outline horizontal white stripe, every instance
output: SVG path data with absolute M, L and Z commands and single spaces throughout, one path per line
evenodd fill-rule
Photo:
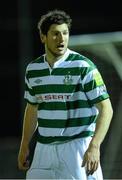
M 64 57 L 62 61 L 62 59 L 58 61 L 54 64 L 54 68 L 67 68 L 82 67 L 89 67 L 89 64 L 84 60 L 79 60 L 75 59 L 74 61 L 65 61 L 65 60 L 69 54 L 67 54 L 64 60 Z M 27 71 L 34 70 L 39 70 L 46 69 L 48 68 L 48 64 L 45 60 L 45 62 L 41 62 L 41 61 L 40 59 L 40 63 L 32 63 L 27 66 Z
M 68 113 L 68 118 L 77 118 L 88 117 L 93 115 L 93 116 L 97 114 L 97 109 L 94 107 L 90 108 L 80 108 L 73 110 L 69 110 Z
M 84 92 L 82 92 L 78 91 L 80 92 L 68 93 L 53 93 L 49 94 L 51 93 L 41 94 L 36 95 L 38 102 L 65 102 L 63 103 L 67 102 L 81 100 L 87 100 L 87 98 Z
M 56 84 L 60 85 L 58 84 L 63 85 L 64 85 L 64 80 L 65 82 L 66 78 L 65 76 L 46 76 L 44 77 L 34 78 L 30 78 L 30 83 L 33 88 L 33 86 L 44 85 L 58 85 Z M 80 81 L 80 75 L 78 76 L 70 76 L 69 79 L 70 77 L 69 82 L 71 80 L 72 81 L 71 84 L 72 85 L 78 84 Z
M 94 107 L 92 108 L 81 108 L 83 109 L 79 108 L 74 110 L 62 111 L 64 110 L 50 110 L 52 111 L 44 110 L 39 110 L 38 113 L 38 118 L 47 119 L 51 120 L 58 119 L 65 120 L 69 118 L 77 118 L 88 117 L 94 115 L 96 115 L 98 113 L 96 108 Z
M 25 91 L 24 96 L 24 98 L 28 100 L 33 103 L 37 103 L 37 100 L 35 96 L 31 96 L 28 91 Z
M 43 127 L 45 128 L 41 127 L 38 127 L 39 134 L 43 136 L 72 136 L 76 134 L 78 134 L 84 131 L 94 131 L 95 129 L 95 123 L 93 123 L 89 126 L 85 126 L 87 125 L 83 126 L 74 127 L 62 128 L 51 128 Z
M 41 60 L 40 63 L 33 63 L 28 65 L 27 67 L 27 71 L 34 70 L 41 70 L 49 68 L 48 67 L 46 63 L 41 63 Z
M 82 63 L 82 67 L 90 67 L 90 66 L 87 61 L 83 60 L 80 62 Z
M 49 111 L 47 110 L 39 110 L 38 113 L 38 118 L 45 119 L 53 120 L 56 119 L 63 119 L 63 120 L 67 119 L 67 111 L 63 111 L 62 109 L 62 111 L 54 110 Z
M 28 88 L 32 89 L 32 88 L 26 77 L 25 78 L 25 83 L 28 87 Z
M 89 99 L 92 100 L 97 98 L 102 95 L 106 94 L 106 91 L 103 91 L 103 86 L 99 86 L 101 87 L 98 87 L 86 93 Z
M 86 61 L 82 60 L 77 60 L 77 59 L 73 61 L 68 60 L 70 61 L 64 61 L 60 64 L 58 64 L 60 65 L 55 67 L 57 68 L 65 68 L 63 69 L 68 68 L 76 68 L 85 67 L 89 67 L 89 65 Z
M 79 92 L 74 92 L 70 99 L 70 101 L 83 100 L 87 100 L 86 94 L 83 92 L 77 91 Z
M 94 78 L 93 74 L 99 71 L 97 69 L 93 69 L 95 70 L 90 71 L 84 78 L 82 82 L 83 86 L 87 83 L 88 83 L 94 79 Z
M 66 128 L 63 133 L 63 136 L 69 136 L 73 135 L 78 134 L 84 131 L 94 131 L 95 129 L 95 123 L 92 123 L 92 124 L 88 126 L 88 125 L 81 126 L 77 127 L 74 127 Z
M 64 129 L 65 128 L 51 128 L 43 127 L 45 128 L 41 127 L 38 127 L 39 134 L 43 136 L 62 136 Z

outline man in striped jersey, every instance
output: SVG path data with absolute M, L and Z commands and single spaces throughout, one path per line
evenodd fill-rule
M 101 180 L 103 179 L 100 164 L 100 146 L 108 130 L 113 113 L 111 103 L 105 85 L 97 68 L 92 61 L 80 54 L 68 49 L 69 33 L 71 25 L 71 18 L 64 11 L 54 10 L 41 17 L 41 19 L 38 24 L 39 31 L 41 40 L 45 48 L 45 54 L 33 61 L 27 66 L 25 78 L 26 89 L 25 90 L 25 98 L 27 101 L 27 105 L 25 111 L 23 127 L 23 131 L 20 149 L 18 157 L 18 164 L 20 169 L 27 170 L 27 179 L 78 179 L 85 180 L 90 179 Z M 38 127 L 37 143 L 35 148 L 33 160 L 30 167 L 27 159 L 29 152 L 29 144 L 36 129 Z

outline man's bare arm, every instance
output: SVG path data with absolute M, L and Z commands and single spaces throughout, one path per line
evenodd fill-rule
M 95 133 L 91 141 L 87 151 L 86 152 L 84 156 L 84 160 L 83 161 L 82 166 L 86 166 L 86 167 L 88 174 L 93 174 L 96 170 L 98 167 L 100 159 L 100 146 L 104 139 L 106 135 L 110 125 L 111 120 L 113 115 L 113 111 L 110 100 L 108 99 L 105 100 L 100 102 L 101 103 L 96 104 L 97 109 L 98 107 L 99 113 L 98 117 L 97 119 Z
M 32 105 L 28 103 L 27 104 L 27 105 L 25 109 L 24 117 L 23 128 L 21 143 L 18 157 L 18 163 L 19 169 L 24 170 L 28 169 L 29 168 L 29 164 L 27 160 L 27 158 L 29 155 L 29 144 L 32 137 L 37 127 L 37 112 L 38 106 L 36 105 Z

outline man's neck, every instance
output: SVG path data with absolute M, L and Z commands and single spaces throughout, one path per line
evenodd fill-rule
M 52 54 L 51 52 L 46 49 L 44 50 L 46 50 L 45 53 L 45 60 L 47 61 L 51 68 L 52 67 L 53 67 L 56 62 L 61 60 L 62 59 L 63 61 L 63 57 L 65 57 L 67 51 L 66 49 L 65 53 L 59 56 L 58 54 L 56 57 L 56 54 Z
M 49 64 L 52 68 L 53 67 L 55 63 L 56 62 L 63 57 L 63 56 L 64 55 L 53 58 L 46 56 L 46 60 Z

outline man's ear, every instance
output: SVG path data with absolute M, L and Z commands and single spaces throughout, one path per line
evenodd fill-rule
M 42 43 L 45 43 L 46 37 L 46 35 L 41 34 L 40 37 Z

